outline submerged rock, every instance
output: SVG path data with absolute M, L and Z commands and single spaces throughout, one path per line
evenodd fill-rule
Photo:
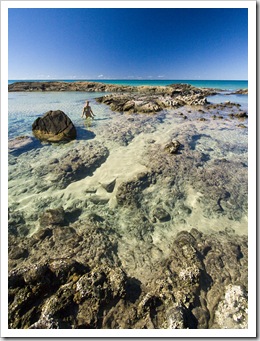
M 101 185 L 108 193 L 112 193 L 115 187 L 116 181 L 116 179 L 112 179 L 114 180 L 108 180 L 101 183 Z
M 57 209 L 49 209 L 47 210 L 41 215 L 40 220 L 40 224 L 43 228 L 44 227 L 51 225 L 60 225 L 62 226 L 65 222 L 65 213 L 62 207 Z
M 218 305 L 217 309 L 215 313 L 215 321 L 221 328 L 226 329 L 232 328 L 243 329 L 247 328 L 248 324 L 248 308 L 247 293 L 238 285 L 233 285 L 229 284 L 225 289 L 225 295 Z
M 172 329 L 213 328 L 247 328 L 247 236 L 236 236 L 234 244 L 234 232 L 204 234 L 193 228 L 190 232 L 182 231 L 172 240 L 170 251 L 166 258 L 158 259 L 156 265 L 151 269 L 150 280 L 146 282 L 130 276 L 122 264 L 117 250 L 119 235 L 111 228 L 99 225 L 89 225 L 85 222 L 78 222 L 66 227 L 52 227 L 53 233 L 29 243 L 24 238 L 20 240 L 20 251 L 13 262 L 10 261 L 9 280 L 9 328 L 51 329 L 71 328 L 75 329 L 102 328 L 168 328 Z M 18 248 L 13 239 L 9 247 L 9 255 L 13 255 L 13 248 Z M 15 259 L 24 252 L 25 244 L 28 250 L 27 258 Z M 18 267 L 15 261 L 20 262 Z
M 19 137 L 12 139 L 8 141 L 8 149 L 9 151 L 13 151 L 19 149 L 27 149 L 31 147 L 29 146 L 32 146 L 34 142 L 33 138 L 28 136 L 19 136 Z
M 172 140 L 172 141 L 166 144 L 164 148 L 167 151 L 171 154 L 177 154 L 178 151 L 181 145 L 179 141 L 177 140 Z
M 153 210 L 152 214 L 153 220 L 161 222 L 169 221 L 171 218 L 170 214 L 163 208 L 161 207 L 157 207 Z
M 58 188 L 65 188 L 71 183 L 92 175 L 95 170 L 104 162 L 105 162 L 109 154 L 108 149 L 98 142 L 94 143 L 86 143 L 86 145 L 78 146 L 68 151 L 65 150 L 64 154 L 58 159 L 55 158 L 47 160 L 45 164 L 35 167 L 33 171 L 39 180 L 36 185 L 41 190 L 43 185 L 45 188 L 55 187 Z
M 32 130 L 35 137 L 42 141 L 53 142 L 69 141 L 75 139 L 77 135 L 75 127 L 69 117 L 65 113 L 60 110 L 50 111 L 45 113 L 43 117 L 38 117 L 34 122 L 32 126 Z

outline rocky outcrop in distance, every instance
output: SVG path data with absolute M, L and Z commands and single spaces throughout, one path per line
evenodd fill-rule
M 8 85 L 8 92 L 31 92 L 54 91 L 73 91 L 96 92 L 104 92 L 127 91 L 134 91 L 135 87 L 115 85 L 111 84 L 107 84 L 96 82 L 91 82 L 79 81 L 75 82 L 53 81 L 47 81 L 43 82 L 39 81 L 40 82 L 34 81 L 36 82 L 17 82 Z
M 18 82 L 8 85 L 8 92 L 35 92 L 39 91 L 43 92 L 56 91 L 72 91 L 95 92 L 104 93 L 109 92 L 109 94 L 96 98 L 96 101 L 110 106 L 111 110 L 121 112 L 130 113 L 156 113 L 165 109 L 178 108 L 185 105 L 194 106 L 203 106 L 208 105 L 207 96 L 215 95 L 223 90 L 219 89 L 205 88 L 197 88 L 188 84 L 171 84 L 167 86 L 128 86 L 95 82 L 78 81 L 74 82 L 51 81 L 47 82 Z M 235 94 L 248 94 L 248 89 L 239 89 L 234 92 L 227 93 L 226 95 Z M 222 105 L 228 106 L 228 103 Z
M 204 88 L 197 88 L 192 86 L 188 84 L 173 84 L 166 86 L 128 86 L 95 82 L 79 81 L 74 82 L 54 81 L 36 82 L 38 81 L 29 81 L 25 82 L 17 82 L 8 85 L 8 91 L 11 92 L 38 92 L 47 91 L 73 91 L 96 92 L 133 92 L 151 94 L 158 94 L 181 95 L 189 95 L 191 91 L 194 94 L 201 94 L 208 95 L 216 93 L 216 90 L 212 89 Z
M 239 89 L 235 91 L 230 94 L 235 94 L 248 95 L 248 89 Z
M 18 82 L 9 85 L 9 91 L 23 91 L 27 92 L 36 91 L 74 91 L 97 92 L 110 92 L 111 94 L 100 97 L 96 99 L 97 102 L 109 105 L 112 110 L 115 111 L 131 113 L 155 113 L 161 111 L 166 108 L 177 108 L 186 105 L 204 105 L 208 103 L 206 97 L 207 96 L 216 94 L 216 90 L 205 88 L 197 88 L 188 84 L 172 84 L 168 86 L 126 86 L 93 82 L 75 82 L 71 83 L 65 82 Z

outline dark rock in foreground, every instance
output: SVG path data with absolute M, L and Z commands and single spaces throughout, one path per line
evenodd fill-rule
M 35 137 L 42 141 L 53 142 L 69 141 L 75 139 L 77 135 L 75 127 L 69 117 L 63 112 L 59 110 L 54 111 L 50 111 L 44 114 L 44 116 L 37 118 L 34 122 L 32 126 L 32 130 Z
M 225 232 L 208 235 L 193 229 L 189 232 L 181 231 L 172 242 L 171 252 L 167 258 L 158 262 L 153 270 L 152 279 L 147 283 L 142 283 L 137 279 L 129 276 L 122 267 L 116 254 L 118 234 L 109 226 L 98 227 L 85 222 L 82 226 L 78 223 L 63 227 L 53 226 L 40 231 L 28 239 L 18 241 L 12 234 L 9 238 L 9 264 L 11 268 L 9 274 L 9 328 L 52 329 L 127 328 L 143 329 L 160 328 L 176 329 L 237 328 L 247 328 L 247 236 L 236 236 L 231 232 Z M 19 244 L 20 251 L 13 255 Z

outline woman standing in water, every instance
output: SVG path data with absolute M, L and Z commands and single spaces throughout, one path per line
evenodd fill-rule
M 95 116 L 89 104 L 89 101 L 86 101 L 86 104 L 84 108 L 83 109 L 82 115 L 81 117 L 89 118 L 89 117 L 93 119 L 94 119 L 94 115 Z

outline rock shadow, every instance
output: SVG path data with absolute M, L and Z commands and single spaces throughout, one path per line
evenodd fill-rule
M 191 150 L 195 150 L 196 148 L 196 146 L 199 140 L 204 137 L 207 138 L 212 138 L 208 135 L 204 134 L 199 134 L 197 135 L 193 135 L 191 138 L 191 142 L 190 140 L 189 145 L 191 149 Z
M 110 120 L 113 118 L 109 117 L 106 117 L 102 118 L 95 118 L 95 121 L 101 121 L 106 120 Z
M 77 132 L 77 140 L 90 140 L 95 138 L 96 136 L 97 135 L 93 132 L 87 129 L 84 129 L 80 127 L 78 127 L 76 128 Z
M 129 277 L 127 280 L 126 287 L 126 294 L 125 298 L 126 300 L 132 302 L 130 303 L 135 303 L 138 299 L 140 296 L 142 291 L 141 288 L 141 282 L 137 279 L 133 277 Z
M 82 213 L 82 209 L 76 209 L 70 212 L 65 212 L 65 220 L 67 224 L 73 223 L 77 221 Z
M 29 143 L 23 146 L 19 146 L 16 148 L 9 148 L 8 153 L 16 157 L 20 156 L 22 154 L 30 151 L 34 149 L 39 149 L 43 147 L 44 146 L 41 142 L 41 141 L 35 138 L 33 138 L 31 143 Z
M 198 322 L 196 318 L 192 312 L 187 308 L 183 306 L 183 312 L 184 324 L 185 328 L 192 329 L 197 329 L 198 325 Z

